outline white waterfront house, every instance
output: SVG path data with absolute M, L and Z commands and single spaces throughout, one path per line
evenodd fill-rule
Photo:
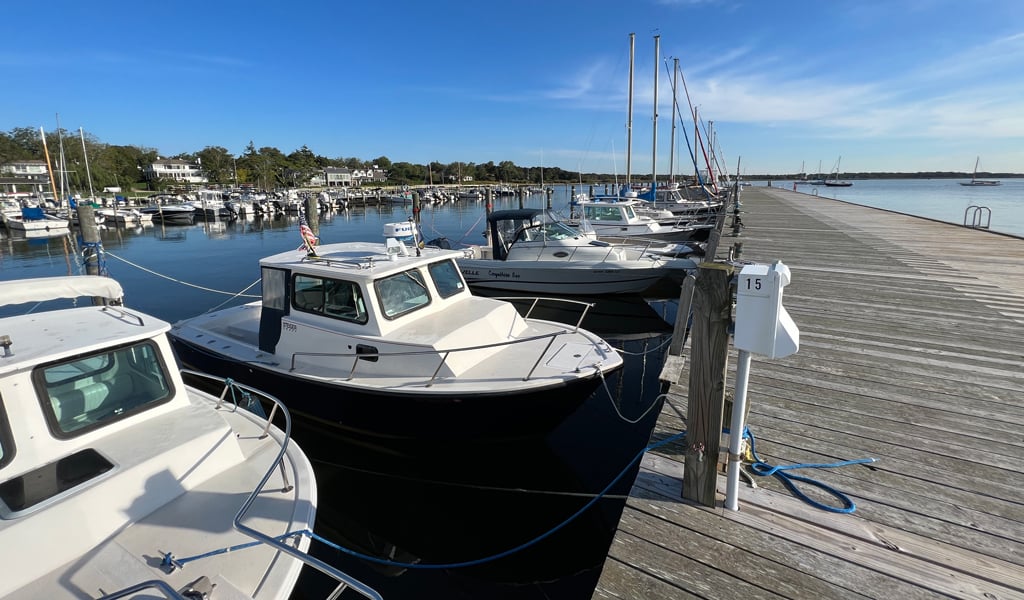
M 323 184 L 327 187 L 351 187 L 353 184 L 353 173 L 352 169 L 341 167 L 327 167 L 323 169 Z
M 0 165 L 0 193 L 31 193 L 40 194 L 49 191 L 49 180 L 46 161 L 35 159 L 13 161 Z
M 154 181 L 161 179 L 171 180 L 177 183 L 207 183 L 208 179 L 204 174 L 199 163 L 194 164 L 182 159 L 158 159 L 144 169 L 144 174 L 147 180 Z

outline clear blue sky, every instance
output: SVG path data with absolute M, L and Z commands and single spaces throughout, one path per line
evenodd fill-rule
M 6 3 L 0 13 L 0 131 L 25 126 L 55 129 L 57 113 L 65 130 L 84 129 L 106 143 L 155 147 L 164 156 L 220 145 L 239 155 L 250 141 L 289 153 L 305 145 L 319 155 L 427 163 L 510 161 L 523 166 L 557 166 L 574 171 L 625 173 L 629 33 L 636 33 L 632 172 L 650 173 L 652 157 L 654 35 L 661 35 L 659 68 L 658 173 L 667 174 L 671 132 L 671 78 L 663 61 L 677 58 L 691 99 L 703 119 L 712 120 L 730 172 L 740 158 L 743 173 L 784 172 L 830 170 L 840 155 L 842 171 L 970 171 L 980 154 L 982 170 L 1024 173 L 1024 3 L 1020 0 L 647 0 L 394 1 L 390 2 L 219 0 L 196 2 L 51 1 Z M 693 173 L 680 127 L 677 131 L 677 173 Z

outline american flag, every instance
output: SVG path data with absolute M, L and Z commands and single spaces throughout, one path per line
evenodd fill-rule
M 317 237 L 309 226 L 304 213 L 300 213 L 299 218 L 299 223 L 300 235 L 304 243 L 297 250 L 305 250 L 311 254 L 315 254 L 315 248 L 319 243 L 319 238 Z

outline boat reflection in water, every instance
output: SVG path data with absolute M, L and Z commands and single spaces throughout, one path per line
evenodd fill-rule
M 496 441 L 470 440 L 382 441 L 352 436 L 325 423 L 298 419 L 293 434 L 312 459 L 324 501 L 318 506 L 316 532 L 347 551 L 314 542 L 314 554 L 373 586 L 386 597 L 420 597 L 522 599 L 590 599 L 638 467 L 633 461 L 647 443 L 662 402 L 658 372 L 669 340 L 673 303 L 652 306 L 639 297 L 587 298 L 592 305 L 582 325 L 624 351 L 625 367 L 611 375 L 580 408 L 549 435 Z M 305 573 L 293 598 L 323 598 L 331 588 L 317 573 Z M 576 325 L 580 314 L 540 303 L 534 309 L 534 316 Z M 382 564 L 353 556 L 349 550 L 398 564 Z M 593 500 L 622 474 L 600 499 Z M 530 308 L 516 301 L 521 311 Z

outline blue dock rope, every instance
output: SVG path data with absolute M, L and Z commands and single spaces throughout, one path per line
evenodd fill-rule
M 851 465 L 872 463 L 877 460 L 873 458 L 856 459 L 831 463 L 808 463 L 780 466 L 772 466 L 764 462 L 756 453 L 754 436 L 746 426 L 743 432 L 743 437 L 750 440 L 750 451 L 754 461 L 750 465 L 750 471 L 754 474 L 760 476 L 774 476 L 782 482 L 793 495 L 814 507 L 823 510 L 838 513 L 853 513 L 856 509 L 856 505 L 847 495 L 833 487 L 808 477 L 787 473 L 788 470 L 814 468 L 834 468 Z M 843 507 L 835 507 L 812 499 L 796 486 L 795 482 L 801 482 L 818 488 L 840 501 Z
M 596 495 L 582 507 L 559 524 L 534 538 L 507 550 L 482 558 L 453 563 L 437 564 L 408 563 L 389 560 L 365 554 L 342 546 L 320 536 L 307 529 L 290 532 L 273 539 L 282 541 L 291 537 L 305 535 L 335 550 L 366 561 L 385 566 L 413 569 L 436 570 L 471 567 L 504 558 L 538 543 L 549 537 L 569 524 L 606 496 L 609 491 L 642 457 L 646 452 L 685 438 L 685 431 L 645 447 Z M 175 558 L 171 552 L 163 554 L 162 565 L 168 569 L 180 568 L 191 562 L 212 556 L 223 554 L 259 545 L 259 540 L 216 550 L 185 558 Z
M 334 550 L 365 561 L 386 566 L 410 569 L 437 570 L 472 567 L 504 558 L 536 544 L 551 536 L 575 520 L 607 495 L 611 489 L 647 452 L 684 439 L 685 431 L 645 447 L 598 493 L 579 509 L 556 526 L 530 540 L 504 551 L 484 557 L 460 562 L 433 564 L 399 562 L 368 555 L 337 544 L 307 529 L 290 532 L 273 539 L 280 541 L 299 536 L 307 536 Z M 761 476 L 775 476 L 798 498 L 819 509 L 837 513 L 853 513 L 856 508 L 855 504 L 847 495 L 833 487 L 808 477 L 786 473 L 790 470 L 812 468 L 831 468 L 876 462 L 875 458 L 869 458 L 826 463 L 808 463 L 783 466 L 772 466 L 763 461 L 755 451 L 755 438 L 748 428 L 744 428 L 743 436 L 750 441 L 750 452 L 755 462 L 749 465 L 752 473 Z M 190 562 L 259 545 L 260 541 L 253 541 L 215 550 L 185 558 L 176 558 L 169 552 L 163 555 L 162 566 L 171 570 L 183 567 Z M 843 507 L 835 507 L 814 500 L 797 487 L 794 482 L 800 482 L 817 487 L 840 501 Z
M 91 262 L 95 262 L 97 266 L 97 271 L 100 276 L 109 276 L 106 264 L 104 251 L 102 242 L 89 242 L 81 241 L 82 253 L 82 259 L 86 266 Z

